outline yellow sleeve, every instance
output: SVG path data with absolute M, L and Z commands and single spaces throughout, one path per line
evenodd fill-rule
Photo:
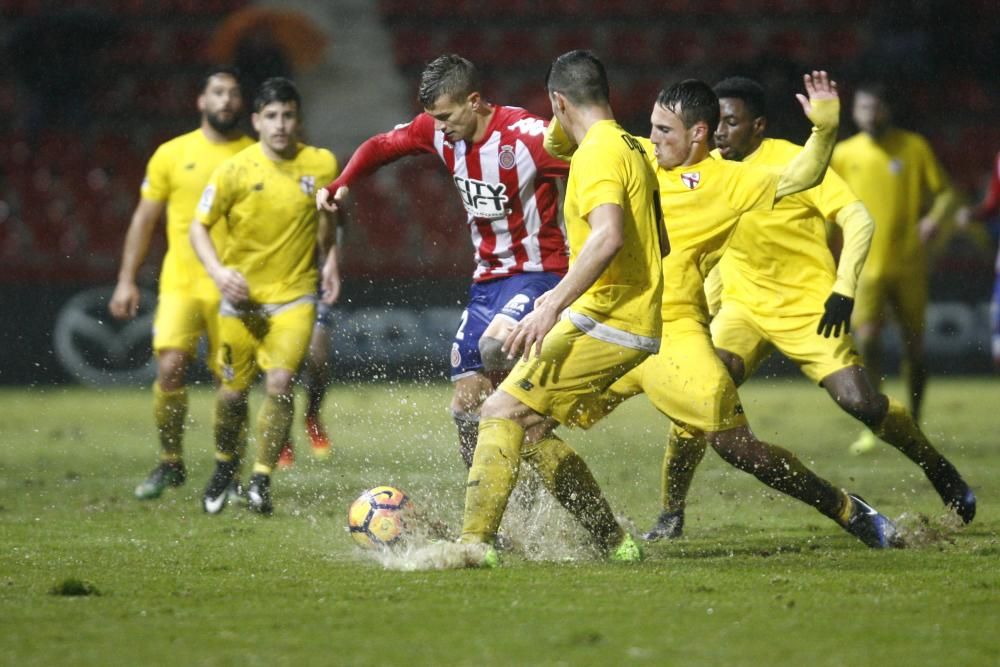
M 723 288 L 722 276 L 717 263 L 709 273 L 704 282 L 704 290 L 707 302 L 709 315 L 713 317 L 717 314 L 721 307 Z
M 200 223 L 210 228 L 228 212 L 234 193 L 231 164 L 227 161 L 216 168 L 203 191 L 195 212 L 195 220 Z
M 626 180 L 622 173 L 622 165 L 620 154 L 611 152 L 604 146 L 590 144 L 574 155 L 572 168 L 576 170 L 576 188 L 580 216 L 586 217 L 597 207 L 604 204 L 614 204 L 625 210 L 629 210 L 629 200 L 625 185 Z M 626 150 L 625 145 L 621 144 L 621 150 Z
M 954 213 L 960 205 L 960 199 L 954 189 L 947 185 L 945 189 L 937 193 L 927 214 L 940 225 L 950 222 Z
M 565 161 L 570 160 L 577 147 L 572 141 L 559 122 L 554 116 L 545 129 L 543 146 L 547 153 L 553 157 Z
M 159 202 L 165 202 L 169 199 L 170 191 L 170 170 L 171 162 L 170 151 L 166 145 L 161 145 L 149 160 L 141 187 L 140 193 L 142 198 Z
M 858 279 L 867 256 L 874 231 L 875 224 L 866 207 L 858 200 L 841 208 L 837 213 L 836 222 L 843 230 L 843 245 L 837 270 L 837 276 L 833 288 L 834 292 L 851 298 L 855 297 Z
M 809 138 L 803 148 L 781 173 L 776 197 L 780 198 L 813 187 L 822 181 L 834 147 L 839 126 L 839 114 L 840 110 L 839 99 L 816 100 L 812 104 L 812 110 L 808 116 L 814 125 Z

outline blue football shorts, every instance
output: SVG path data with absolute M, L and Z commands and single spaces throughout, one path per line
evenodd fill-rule
M 561 275 L 547 272 L 528 272 L 474 284 L 470 288 L 468 305 L 461 315 L 461 319 L 450 353 L 451 380 L 454 381 L 481 371 L 483 365 L 479 349 L 479 341 L 489 324 L 496 318 L 504 318 L 515 324 L 532 311 L 536 298 L 553 288 L 561 280 Z

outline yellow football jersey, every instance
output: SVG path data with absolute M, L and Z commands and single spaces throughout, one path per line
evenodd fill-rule
M 872 280 L 884 275 L 895 275 L 925 270 L 926 260 L 918 232 L 918 222 L 934 197 L 950 187 L 946 176 L 925 139 L 914 133 L 899 129 L 891 129 L 882 138 L 876 139 L 863 132 L 839 143 L 834 150 L 831 165 L 868 209 L 875 223 L 875 231 L 862 276 Z
M 316 250 L 319 214 L 315 206 L 314 191 L 336 177 L 338 170 L 336 158 L 327 150 L 300 144 L 295 158 L 276 162 L 266 156 L 260 144 L 256 143 L 220 165 L 209 180 L 197 208 L 196 219 L 210 228 L 223 220 L 227 229 L 227 241 L 219 257 L 223 264 L 240 272 L 248 282 L 251 301 L 263 304 L 286 303 L 316 291 Z
M 779 180 L 779 172 L 739 162 L 727 161 L 711 155 L 697 164 L 670 169 L 656 168 L 663 215 L 671 245 L 671 251 L 662 264 L 664 280 L 662 307 L 662 319 L 668 322 L 688 316 L 704 323 L 708 322 L 708 308 L 704 290 L 704 281 L 725 250 L 741 217 L 748 211 L 771 210 Z M 653 156 L 651 141 L 642 139 L 649 155 Z
M 624 246 L 593 285 L 571 305 L 571 311 L 587 316 L 603 326 L 632 335 L 659 341 L 661 322 L 658 308 L 662 291 L 660 238 L 664 232 L 657 202 L 657 186 L 646 149 L 614 121 L 606 120 L 594 124 L 586 134 L 572 158 L 565 196 L 564 211 L 572 265 L 591 232 L 586 216 L 601 204 L 616 204 L 624 210 Z
M 771 211 L 754 211 L 743 216 L 719 265 L 723 286 L 722 299 L 738 301 L 755 311 L 783 310 L 794 304 L 824 302 L 829 295 L 836 277 L 836 268 L 827 241 L 826 221 L 834 219 L 840 209 L 859 199 L 833 170 L 828 169 L 823 181 L 814 188 L 781 198 Z M 782 169 L 801 151 L 801 147 L 788 141 L 768 138 L 764 140 L 758 149 L 744 159 L 744 163 Z
M 217 299 L 218 291 L 195 254 L 188 237 L 189 226 L 194 218 L 196 206 L 210 176 L 219 164 L 252 144 L 254 140 L 245 136 L 225 143 L 212 143 L 204 134 L 200 128 L 166 142 L 157 149 L 149 161 L 141 188 L 141 195 L 144 199 L 166 203 L 166 226 L 168 247 L 161 269 L 159 289 L 163 291 L 179 291 L 192 295 L 208 293 Z M 212 234 L 217 247 L 222 247 L 225 241 L 224 230 L 221 228 Z

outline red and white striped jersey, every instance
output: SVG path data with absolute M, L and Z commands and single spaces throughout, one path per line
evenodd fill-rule
M 472 280 L 480 282 L 524 272 L 544 271 L 565 274 L 568 263 L 568 247 L 565 228 L 560 211 L 556 180 L 567 175 L 570 164 L 550 156 L 543 148 L 543 137 L 546 121 L 520 108 L 497 106 L 482 140 L 474 144 L 460 142 L 454 145 L 446 141 L 443 132 L 434 130 L 434 118 L 424 112 L 410 122 L 368 139 L 356 151 L 339 177 L 326 187 L 332 194 L 338 188 L 374 172 L 380 167 L 407 155 L 433 153 L 439 156 L 451 172 L 460 197 L 468 214 L 467 222 L 476 252 L 476 268 Z

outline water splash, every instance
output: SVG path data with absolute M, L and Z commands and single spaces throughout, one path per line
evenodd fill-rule
M 933 518 L 921 513 L 913 513 L 905 512 L 895 520 L 899 536 L 903 541 L 907 548 L 919 548 L 946 543 L 953 544 L 955 535 L 960 531 L 963 526 L 962 519 L 953 511 L 948 511 Z

